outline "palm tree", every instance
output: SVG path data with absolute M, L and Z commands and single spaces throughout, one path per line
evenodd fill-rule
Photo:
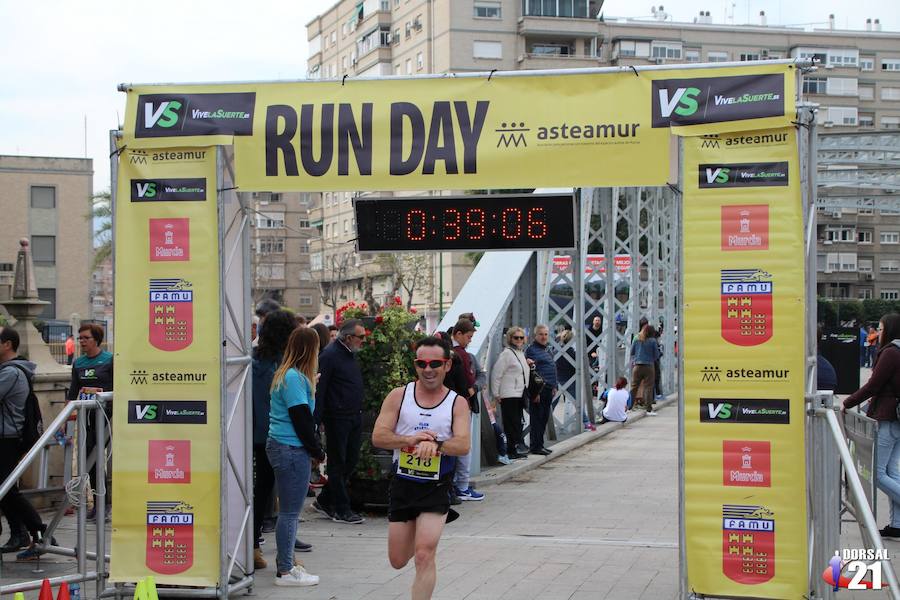
M 112 255 L 112 218 L 111 195 L 108 190 L 92 195 L 92 211 L 88 218 L 91 219 L 92 225 L 96 227 L 93 234 L 94 257 L 92 263 L 92 271 Z

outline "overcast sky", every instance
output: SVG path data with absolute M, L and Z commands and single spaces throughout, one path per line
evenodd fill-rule
M 330 0 L 256 0 L 252 2 L 227 0 L 155 0 L 149 3 L 132 0 L 38 0 L 31 2 L 0 0 L 0 154 L 94 158 L 94 190 L 109 188 L 108 131 L 117 127 L 124 112 L 124 94 L 116 92 L 117 83 L 182 82 L 294 79 L 306 76 L 306 22 L 335 3 Z M 863 30 L 866 17 L 880 18 L 885 30 L 900 31 L 900 11 L 895 0 L 780 0 L 722 2 L 718 0 L 657 0 L 676 21 L 691 21 L 700 10 L 709 10 L 715 23 L 755 22 L 761 9 L 766 11 L 770 25 L 825 23 L 829 13 L 835 13 L 837 27 Z M 650 1 L 608 0 L 602 9 L 606 16 L 650 16 Z

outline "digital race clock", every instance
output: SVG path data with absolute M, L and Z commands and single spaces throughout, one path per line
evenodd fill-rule
M 361 198 L 354 201 L 358 239 L 358 249 L 362 252 L 412 251 L 440 250 L 447 251 L 542 249 L 568 249 L 574 247 L 574 202 L 572 194 L 455 196 L 400 198 Z

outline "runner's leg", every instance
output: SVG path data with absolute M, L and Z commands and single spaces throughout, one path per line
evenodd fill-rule
M 412 589 L 411 600 L 430 600 L 436 583 L 436 569 L 435 556 L 438 543 L 447 518 L 446 514 L 429 513 L 425 512 L 419 515 L 416 521 L 415 530 L 415 558 L 416 574 Z
M 390 522 L 388 534 L 388 548 L 389 560 L 392 567 L 396 569 L 402 569 L 414 555 L 416 528 L 416 520 L 402 522 Z

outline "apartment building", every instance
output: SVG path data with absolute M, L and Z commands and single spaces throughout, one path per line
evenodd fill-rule
M 68 320 L 74 313 L 85 319 L 91 315 L 92 260 L 93 256 L 92 243 L 91 200 L 93 189 L 92 159 L 16 156 L 1 155 L 0 160 L 0 204 L 4 233 L 0 238 L 0 263 L 15 263 L 20 239 L 29 239 L 39 297 L 49 303 L 39 318 Z
M 492 70 L 552 69 L 805 58 L 817 60 L 819 67 L 803 79 L 803 99 L 820 104 L 818 119 L 824 132 L 879 131 L 900 129 L 900 33 L 882 31 L 877 15 L 860 15 L 857 30 L 837 30 L 833 16 L 821 14 L 822 27 L 794 27 L 770 25 L 762 11 L 751 24 L 715 23 L 709 11 L 702 11 L 689 22 L 676 22 L 659 6 L 650 18 L 619 18 L 602 15 L 603 0 L 342 0 L 307 24 L 309 44 L 308 78 L 334 79 L 450 72 L 484 72 Z M 355 235 L 350 193 L 317 195 L 312 218 L 322 237 L 312 243 L 314 276 L 327 287 L 326 266 L 371 264 L 367 258 L 352 256 L 352 240 Z M 434 274 L 440 275 L 438 263 L 444 264 L 447 285 L 443 290 L 448 303 L 467 275 L 466 260 L 457 253 L 436 257 Z M 352 271 L 349 285 L 341 283 L 341 297 L 355 298 L 353 291 L 362 290 L 366 275 Z M 383 282 L 380 289 L 391 288 L 389 276 L 373 267 L 368 277 Z M 829 274 L 823 269 L 819 276 L 829 290 Z M 877 213 L 881 224 L 898 217 Z M 883 272 L 875 265 L 872 280 L 877 280 Z
M 251 232 L 251 291 L 254 303 L 266 298 L 272 298 L 303 316 L 314 317 L 319 313 L 319 293 L 317 284 L 313 282 L 310 267 L 309 240 L 315 236 L 315 230 L 310 227 L 310 195 L 306 193 L 283 193 L 257 192 L 250 195 L 254 211 Z

